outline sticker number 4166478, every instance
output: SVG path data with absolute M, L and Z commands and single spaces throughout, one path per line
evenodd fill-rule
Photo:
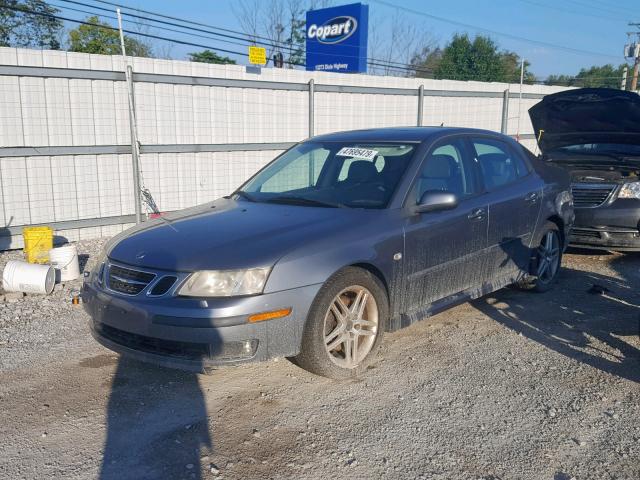
M 373 160 L 379 152 L 375 150 L 361 148 L 351 147 L 344 147 L 335 155 L 363 159 L 369 160 Z

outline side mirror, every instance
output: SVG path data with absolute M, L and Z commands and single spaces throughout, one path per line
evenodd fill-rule
M 438 211 L 449 210 L 456 208 L 458 205 L 458 197 L 453 193 L 447 191 L 429 190 L 424 192 L 418 204 L 414 208 L 414 213 L 422 213 Z

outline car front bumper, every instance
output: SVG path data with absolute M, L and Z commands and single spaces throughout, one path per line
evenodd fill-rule
M 173 297 L 158 299 L 134 296 L 128 297 L 103 289 L 94 282 L 88 281 L 83 286 L 82 297 L 85 310 L 91 317 L 91 330 L 95 339 L 107 348 L 140 360 L 165 366 L 200 372 L 206 372 L 218 366 L 266 360 L 270 358 L 292 356 L 299 353 L 303 329 L 308 311 L 321 285 L 305 286 L 290 290 L 248 297 L 205 299 L 196 299 Z M 286 317 L 254 323 L 248 321 L 249 315 L 291 307 L 291 313 Z
M 575 208 L 576 219 L 569 238 L 570 245 L 575 247 L 618 250 L 623 251 L 640 251 L 640 200 L 634 199 L 616 199 L 613 203 L 593 208 Z

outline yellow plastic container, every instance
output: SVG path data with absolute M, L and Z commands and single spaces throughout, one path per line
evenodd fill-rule
M 25 260 L 29 263 L 45 264 L 49 262 L 49 252 L 53 247 L 53 228 L 46 226 L 41 226 L 37 227 L 27 227 L 23 228 L 24 249 Z

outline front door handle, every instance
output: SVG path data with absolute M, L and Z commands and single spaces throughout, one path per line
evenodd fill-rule
M 538 193 L 536 192 L 531 192 L 525 196 L 524 200 L 527 202 L 531 203 L 535 203 L 538 199 Z
M 479 220 L 483 219 L 486 213 L 485 209 L 483 208 L 473 209 L 468 215 L 468 218 L 474 220 Z

